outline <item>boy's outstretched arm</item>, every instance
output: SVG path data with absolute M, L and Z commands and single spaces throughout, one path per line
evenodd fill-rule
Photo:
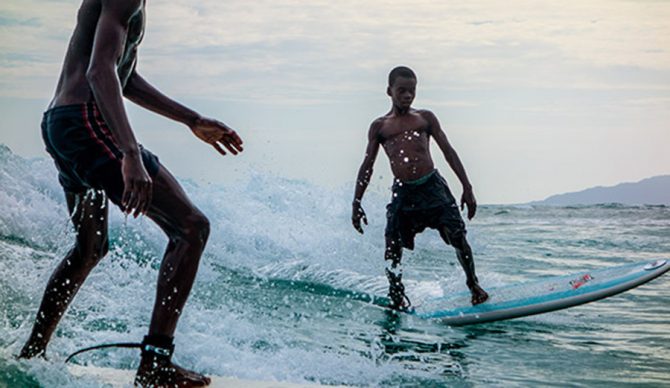
M 373 167 L 379 150 L 380 142 L 379 144 L 378 132 L 381 126 L 381 121 L 375 120 L 371 125 L 368 134 L 368 142 L 364 159 L 359 169 L 356 182 L 354 199 L 352 205 L 352 223 L 354 227 L 359 233 L 363 234 L 363 229 L 361 225 L 361 219 L 367 226 L 367 219 L 361 204 L 362 198 L 373 174 Z
M 467 204 L 468 211 L 467 218 L 472 219 L 475 215 L 477 206 L 473 191 L 472 186 L 468 178 L 464 167 L 458 155 L 449 142 L 436 116 L 431 111 L 425 111 L 421 113 L 429 123 L 430 133 L 434 138 L 443 153 L 446 160 L 461 182 L 463 187 L 463 193 L 461 199 L 461 210 Z
M 226 154 L 222 146 L 234 155 L 242 151 L 242 141 L 236 132 L 220 121 L 202 116 L 196 112 L 172 99 L 162 93 L 148 82 L 134 70 L 129 79 L 128 83 L 124 89 L 124 96 L 139 105 L 156 113 L 173 120 L 187 125 L 198 138 L 211 145 L 222 155 Z

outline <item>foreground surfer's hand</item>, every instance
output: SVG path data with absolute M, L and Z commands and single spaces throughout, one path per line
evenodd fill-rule
M 359 233 L 363 234 L 364 231 L 361 225 L 361 218 L 365 225 L 368 225 L 367 217 L 360 203 L 355 201 L 353 205 L 352 212 L 352 218 L 351 216 L 353 226 Z
M 466 188 L 463 192 L 461 199 L 461 210 L 463 210 L 465 205 L 467 204 L 468 211 L 467 214 L 468 219 L 471 220 L 475 215 L 477 206 L 475 198 L 473 192 L 471 188 Z
M 235 131 L 219 121 L 207 118 L 198 118 L 190 127 L 193 132 L 198 138 L 214 147 L 221 155 L 226 155 L 226 152 L 223 150 L 222 146 L 228 149 L 234 156 L 243 151 L 242 140 Z
M 152 181 L 143 164 L 139 153 L 133 154 L 125 154 L 122 160 L 122 173 L 124 185 L 124 189 L 121 206 L 123 212 L 127 214 L 132 214 L 135 218 L 141 214 L 145 214 L 151 204 L 152 196 Z

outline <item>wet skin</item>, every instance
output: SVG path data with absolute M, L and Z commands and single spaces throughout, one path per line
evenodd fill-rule
M 352 224 L 358 232 L 363 233 L 362 223 L 367 224 L 367 218 L 361 204 L 361 200 L 373 174 L 373 167 L 381 145 L 389 160 L 395 179 L 404 182 L 419 179 L 435 169 L 430 153 L 429 143 L 431 138 L 435 140 L 448 163 L 463 185 L 463 193 L 461 199 L 461 210 L 467 205 L 467 219 L 472 219 L 476 212 L 476 202 L 471 185 L 464 168 L 456 152 L 450 144 L 435 115 L 427 110 L 418 110 L 411 107 L 416 91 L 416 79 L 407 77 L 398 77 L 386 91 L 392 102 L 392 109 L 385 115 L 372 122 L 368 134 L 368 143 L 364 159 L 359 169 L 352 208 Z M 464 235 L 456 241 L 449 241 L 447 230 L 439 230 L 440 234 L 444 241 L 455 248 L 460 263 L 466 274 L 466 282 L 472 294 L 472 304 L 480 304 L 488 299 L 488 294 L 479 286 L 475 271 L 471 249 Z M 402 257 L 402 248 L 399 242 L 387 238 L 386 242 L 385 259 L 391 261 L 393 269 L 399 265 Z
M 124 192 L 110 198 L 119 198 L 117 205 L 126 213 L 135 216 L 146 215 L 164 231 L 169 240 L 159 272 L 155 302 L 148 334 L 172 337 L 195 278 L 200 258 L 209 234 L 209 221 L 189 199 L 175 179 L 163 165 L 152 180 L 142 163 L 138 146 L 123 105 L 124 97 L 145 108 L 188 126 L 194 135 L 223 155 L 229 152 L 235 155 L 242 151 L 242 141 L 234 130 L 217 120 L 204 117 L 164 95 L 144 79 L 136 70 L 137 48 L 143 39 L 145 22 L 145 2 L 141 0 L 84 0 L 79 10 L 76 25 L 70 41 L 54 97 L 48 107 L 96 102 L 122 153 L 121 169 L 103 173 L 116 174 L 117 184 Z M 65 311 L 90 272 L 108 251 L 107 223 L 108 198 L 99 191 L 90 190 L 83 192 L 66 192 L 65 196 L 76 234 L 75 245 L 53 272 L 48 282 L 30 337 L 20 353 L 20 357 L 44 356 L 48 343 Z M 160 372 L 152 371 L 152 365 L 143 359 L 137 374 L 147 385 L 162 381 L 171 381 L 183 387 L 208 385 L 210 381 L 206 376 L 170 364 Z M 115 188 L 103 187 L 108 194 Z

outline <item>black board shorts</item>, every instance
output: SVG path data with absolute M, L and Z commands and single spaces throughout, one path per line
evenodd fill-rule
M 124 186 L 121 170 L 122 153 L 116 143 L 97 106 L 93 101 L 89 103 L 59 106 L 48 110 L 44 114 L 41 126 L 43 139 L 48 152 L 54 160 L 59 176 L 59 182 L 66 192 L 81 193 L 91 189 L 104 190 L 108 198 L 118 206 L 121 202 Z M 141 156 L 145 168 L 152 178 L 158 173 L 160 165 L 158 157 L 140 145 Z
M 413 250 L 415 235 L 422 232 L 427 228 L 440 229 L 446 228 L 447 236 L 451 242 L 455 238 L 462 238 L 467 232 L 457 204 L 447 185 L 446 181 L 436 169 L 432 172 L 417 181 L 409 182 L 395 181 L 392 190 L 393 194 L 391 202 L 387 206 L 387 223 L 385 231 L 386 238 L 399 243 L 404 248 Z

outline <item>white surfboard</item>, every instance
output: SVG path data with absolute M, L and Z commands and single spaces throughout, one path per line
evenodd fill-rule
M 589 271 L 565 276 L 550 277 L 534 282 L 487 288 L 490 299 L 483 304 L 472 306 L 470 293 L 466 292 L 423 301 L 410 314 L 427 319 L 438 319 L 449 325 L 466 325 L 510 319 L 563 309 L 602 299 L 631 289 L 653 280 L 670 270 L 670 263 L 666 260 L 651 261 Z
M 113 388 L 132 387 L 136 370 L 117 369 L 102 367 L 69 365 L 68 369 L 72 375 L 82 378 L 84 377 L 96 380 L 106 387 L 110 386 Z M 213 382 L 207 387 L 214 388 L 313 388 L 324 387 L 323 385 L 307 383 L 292 383 L 272 381 L 263 381 L 239 379 L 231 377 L 217 376 L 209 376 Z

